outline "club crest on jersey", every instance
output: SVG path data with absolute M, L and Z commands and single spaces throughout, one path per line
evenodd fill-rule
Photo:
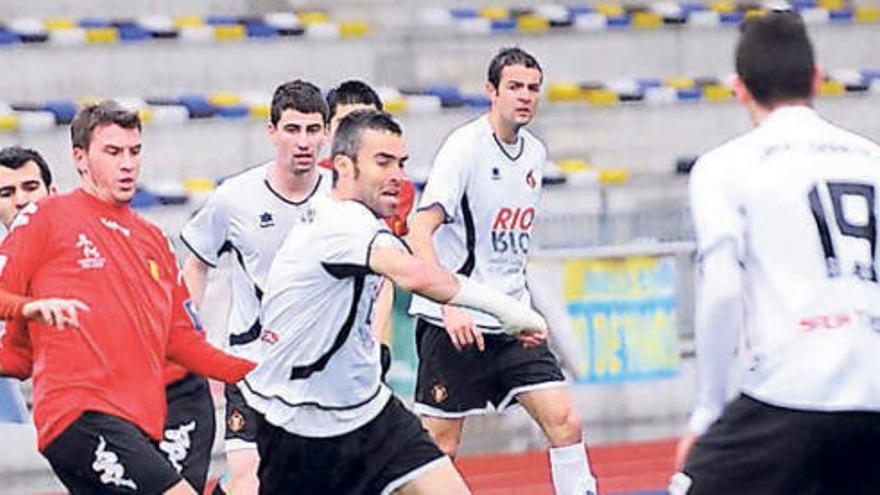
M 301 215 L 300 220 L 303 223 L 313 223 L 315 218 L 316 213 L 314 209 L 310 207 L 305 210 Z
M 446 388 L 443 384 L 439 383 L 435 383 L 431 391 L 433 399 L 435 403 L 439 404 L 445 401 L 448 397 L 448 392 Z
M 537 186 L 537 181 L 535 177 L 534 170 L 530 170 L 527 174 L 525 179 L 526 183 L 530 188 L 535 189 Z
M 260 215 L 260 228 L 266 228 L 273 227 L 275 224 L 273 215 L 269 212 L 265 212 Z
M 160 282 L 160 275 L 159 266 L 156 261 L 152 259 L 147 259 L 148 270 L 151 276 L 156 282 Z
M 500 169 L 497 167 L 493 167 L 491 173 L 492 171 L 491 179 L 495 181 L 497 181 L 501 179 Z
M 244 428 L 246 424 L 246 420 L 242 413 L 238 409 L 234 408 L 227 419 L 227 426 L 230 432 L 235 433 L 239 432 Z
M 96 245 L 84 234 L 80 233 L 75 247 L 82 250 L 81 251 L 82 258 L 77 261 L 82 269 L 99 269 L 104 267 L 106 263 L 106 259 L 101 255 Z

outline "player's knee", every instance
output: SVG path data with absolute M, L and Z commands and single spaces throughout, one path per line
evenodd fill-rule
M 563 446 L 575 444 L 582 440 L 582 427 L 581 418 L 573 408 L 569 407 L 554 417 L 554 421 L 546 428 L 550 441 L 553 446 Z

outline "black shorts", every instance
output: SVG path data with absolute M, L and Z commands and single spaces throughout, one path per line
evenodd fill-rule
M 301 495 L 355 494 L 364 495 L 385 495 L 441 464 L 450 462 L 434 443 L 417 418 L 396 397 L 392 397 L 379 415 L 361 428 L 340 436 L 321 438 L 304 437 L 292 434 L 261 419 L 258 431 L 260 495 L 272 495 L 295 493 Z
M 503 334 L 484 334 L 485 349 L 482 353 L 473 344 L 459 351 L 455 349 L 445 329 L 418 318 L 416 324 L 416 338 L 419 363 L 415 397 L 415 411 L 424 415 L 443 417 L 462 417 L 473 414 L 481 414 L 493 408 L 502 411 L 516 402 L 516 395 L 531 390 L 564 385 L 564 377 L 556 359 L 546 344 L 526 349 L 517 339 Z
M 181 476 L 158 449 L 156 443 L 134 425 L 118 417 L 96 412 L 86 412 L 69 426 L 47 446 L 43 453 L 55 473 L 71 494 L 161 494 L 181 481 Z
M 225 412 L 225 432 L 224 436 L 226 451 L 250 448 L 256 450 L 257 434 L 257 429 L 259 421 L 259 414 L 248 405 L 238 387 L 234 385 L 226 385 L 224 391 L 226 401 Z
M 212 448 L 215 437 L 216 425 L 214 406 L 207 380 L 203 377 L 192 374 L 188 375 L 166 387 L 167 407 L 167 418 L 162 441 L 158 445 L 160 450 L 172 465 L 193 487 L 197 493 L 202 493 L 207 480 Z
M 880 413 L 856 412 L 823 412 L 796 410 L 773 406 L 744 395 L 729 403 L 722 415 L 696 443 L 685 464 L 682 487 L 690 484 L 689 490 L 680 493 L 721 495 L 730 494 L 844 494 L 851 495 L 880 493 L 880 457 L 877 452 L 880 441 Z

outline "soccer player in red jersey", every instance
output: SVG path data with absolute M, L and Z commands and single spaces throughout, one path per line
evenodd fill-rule
M 49 326 L 43 321 L 11 321 L 0 345 L 0 374 L 22 378 L 34 376 L 34 419 L 38 434 L 38 447 L 71 494 L 127 492 L 181 494 L 197 493 L 160 450 L 166 414 L 165 385 L 191 371 L 233 384 L 254 367 L 251 362 L 229 356 L 210 346 L 201 332 L 170 246 L 162 231 L 135 213 L 129 206 L 140 171 L 141 132 L 139 116 L 108 100 L 82 109 L 72 123 L 73 158 L 80 177 L 80 188 L 68 194 L 54 196 L 22 208 L 0 250 L 0 289 L 37 299 L 77 299 L 90 309 L 76 314 L 78 325 Z M 176 370 L 166 364 L 170 360 L 184 367 Z

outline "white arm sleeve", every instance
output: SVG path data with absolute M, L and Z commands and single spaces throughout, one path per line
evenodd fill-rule
M 720 245 L 714 250 L 701 256 L 696 292 L 695 330 L 698 386 L 697 403 L 689 422 L 689 430 L 701 434 L 719 417 L 725 404 L 727 380 L 737 344 L 743 309 L 740 292 L 742 270 L 737 259 L 732 254 L 732 245 Z
M 524 331 L 547 331 L 547 325 L 543 317 L 529 307 L 511 297 L 476 282 L 462 275 L 455 275 L 459 283 L 459 291 L 450 299 L 449 304 L 470 308 L 488 313 L 496 317 L 502 324 L 504 331 L 509 335 L 516 335 Z
M 220 252 L 227 240 L 229 228 L 229 216 L 226 205 L 218 190 L 208 200 L 193 216 L 180 233 L 181 239 L 189 251 L 207 265 L 213 268 L 217 267 Z
M 444 142 L 434 159 L 425 188 L 419 201 L 418 210 L 428 209 L 434 206 L 440 206 L 444 212 L 444 223 L 449 223 L 453 221 L 456 215 L 467 185 L 467 170 L 464 155 L 460 150 L 462 143 L 457 134 L 453 134 Z
M 690 431 L 701 434 L 720 416 L 725 404 L 728 375 L 734 355 L 742 322 L 743 309 L 742 296 L 742 272 L 741 263 L 744 246 L 744 224 L 739 204 L 736 199 L 736 183 L 724 176 L 731 168 L 725 162 L 707 162 L 701 159 L 695 167 L 690 180 L 690 199 L 697 239 L 697 278 L 695 292 L 695 334 L 698 384 L 697 403 L 688 425 Z

